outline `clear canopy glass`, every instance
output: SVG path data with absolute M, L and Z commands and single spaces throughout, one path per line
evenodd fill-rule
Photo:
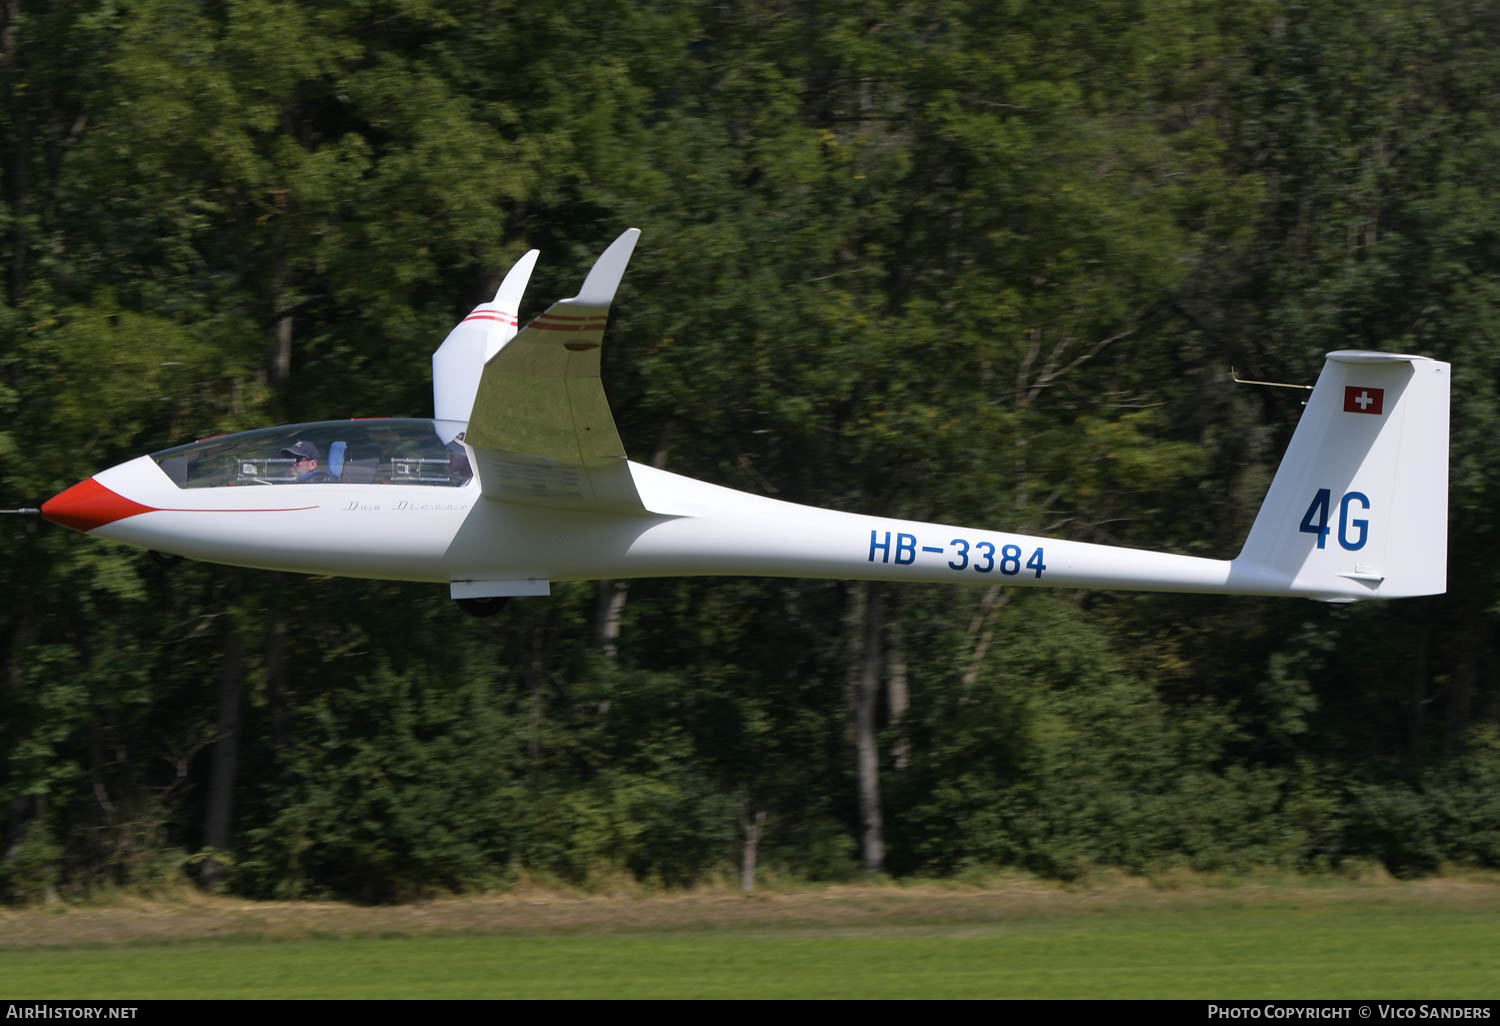
M 152 454 L 152 458 L 180 488 L 194 488 L 313 483 L 393 484 L 454 487 L 466 484 L 473 475 L 464 445 L 455 438 L 462 424 L 428 419 L 381 418 L 284 425 L 205 439 Z

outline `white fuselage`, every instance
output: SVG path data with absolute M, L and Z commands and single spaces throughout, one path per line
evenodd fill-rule
M 628 468 L 646 508 L 664 512 L 641 515 L 569 510 L 486 499 L 475 480 L 455 489 L 393 484 L 306 483 L 256 487 L 178 488 L 149 456 L 98 473 L 93 481 L 143 509 L 91 529 L 99 537 L 211 562 L 304 573 L 442 583 L 481 581 L 535 582 L 667 576 L 736 575 L 1131 589 L 1243 594 L 1288 594 L 1287 584 L 1234 562 L 870 516 L 809 507 L 728 489 L 631 463 Z M 1350 580 L 1347 590 L 1323 588 L 1307 596 L 1336 599 L 1368 597 L 1368 588 Z

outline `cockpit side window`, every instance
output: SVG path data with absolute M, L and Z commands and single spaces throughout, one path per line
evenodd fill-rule
M 473 477 L 466 451 L 460 442 L 451 441 L 458 426 L 430 420 L 394 419 L 322 422 L 261 429 L 207 439 L 155 453 L 152 458 L 179 488 L 226 487 L 331 482 L 379 485 L 462 486 Z

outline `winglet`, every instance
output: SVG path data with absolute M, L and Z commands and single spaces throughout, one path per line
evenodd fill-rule
M 487 338 L 483 362 L 487 362 L 516 332 L 520 303 L 539 255 L 539 250 L 531 249 L 514 264 L 501 283 L 493 301 L 493 306 L 500 311 L 509 313 L 510 323 L 500 323 L 501 330 L 491 332 Z
M 519 305 L 539 253 L 534 248 L 516 262 L 505 277 L 491 302 L 479 305 L 453 329 L 433 355 L 434 416 L 441 421 L 466 422 L 469 418 L 484 364 L 515 336 L 517 331 Z
M 639 228 L 628 228 L 598 258 L 586 278 L 577 296 L 563 301 L 570 305 L 609 308 L 640 235 Z

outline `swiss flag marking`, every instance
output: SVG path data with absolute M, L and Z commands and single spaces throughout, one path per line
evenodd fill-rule
M 1343 410 L 1350 413 L 1383 414 L 1383 389 L 1359 386 L 1345 386 Z

